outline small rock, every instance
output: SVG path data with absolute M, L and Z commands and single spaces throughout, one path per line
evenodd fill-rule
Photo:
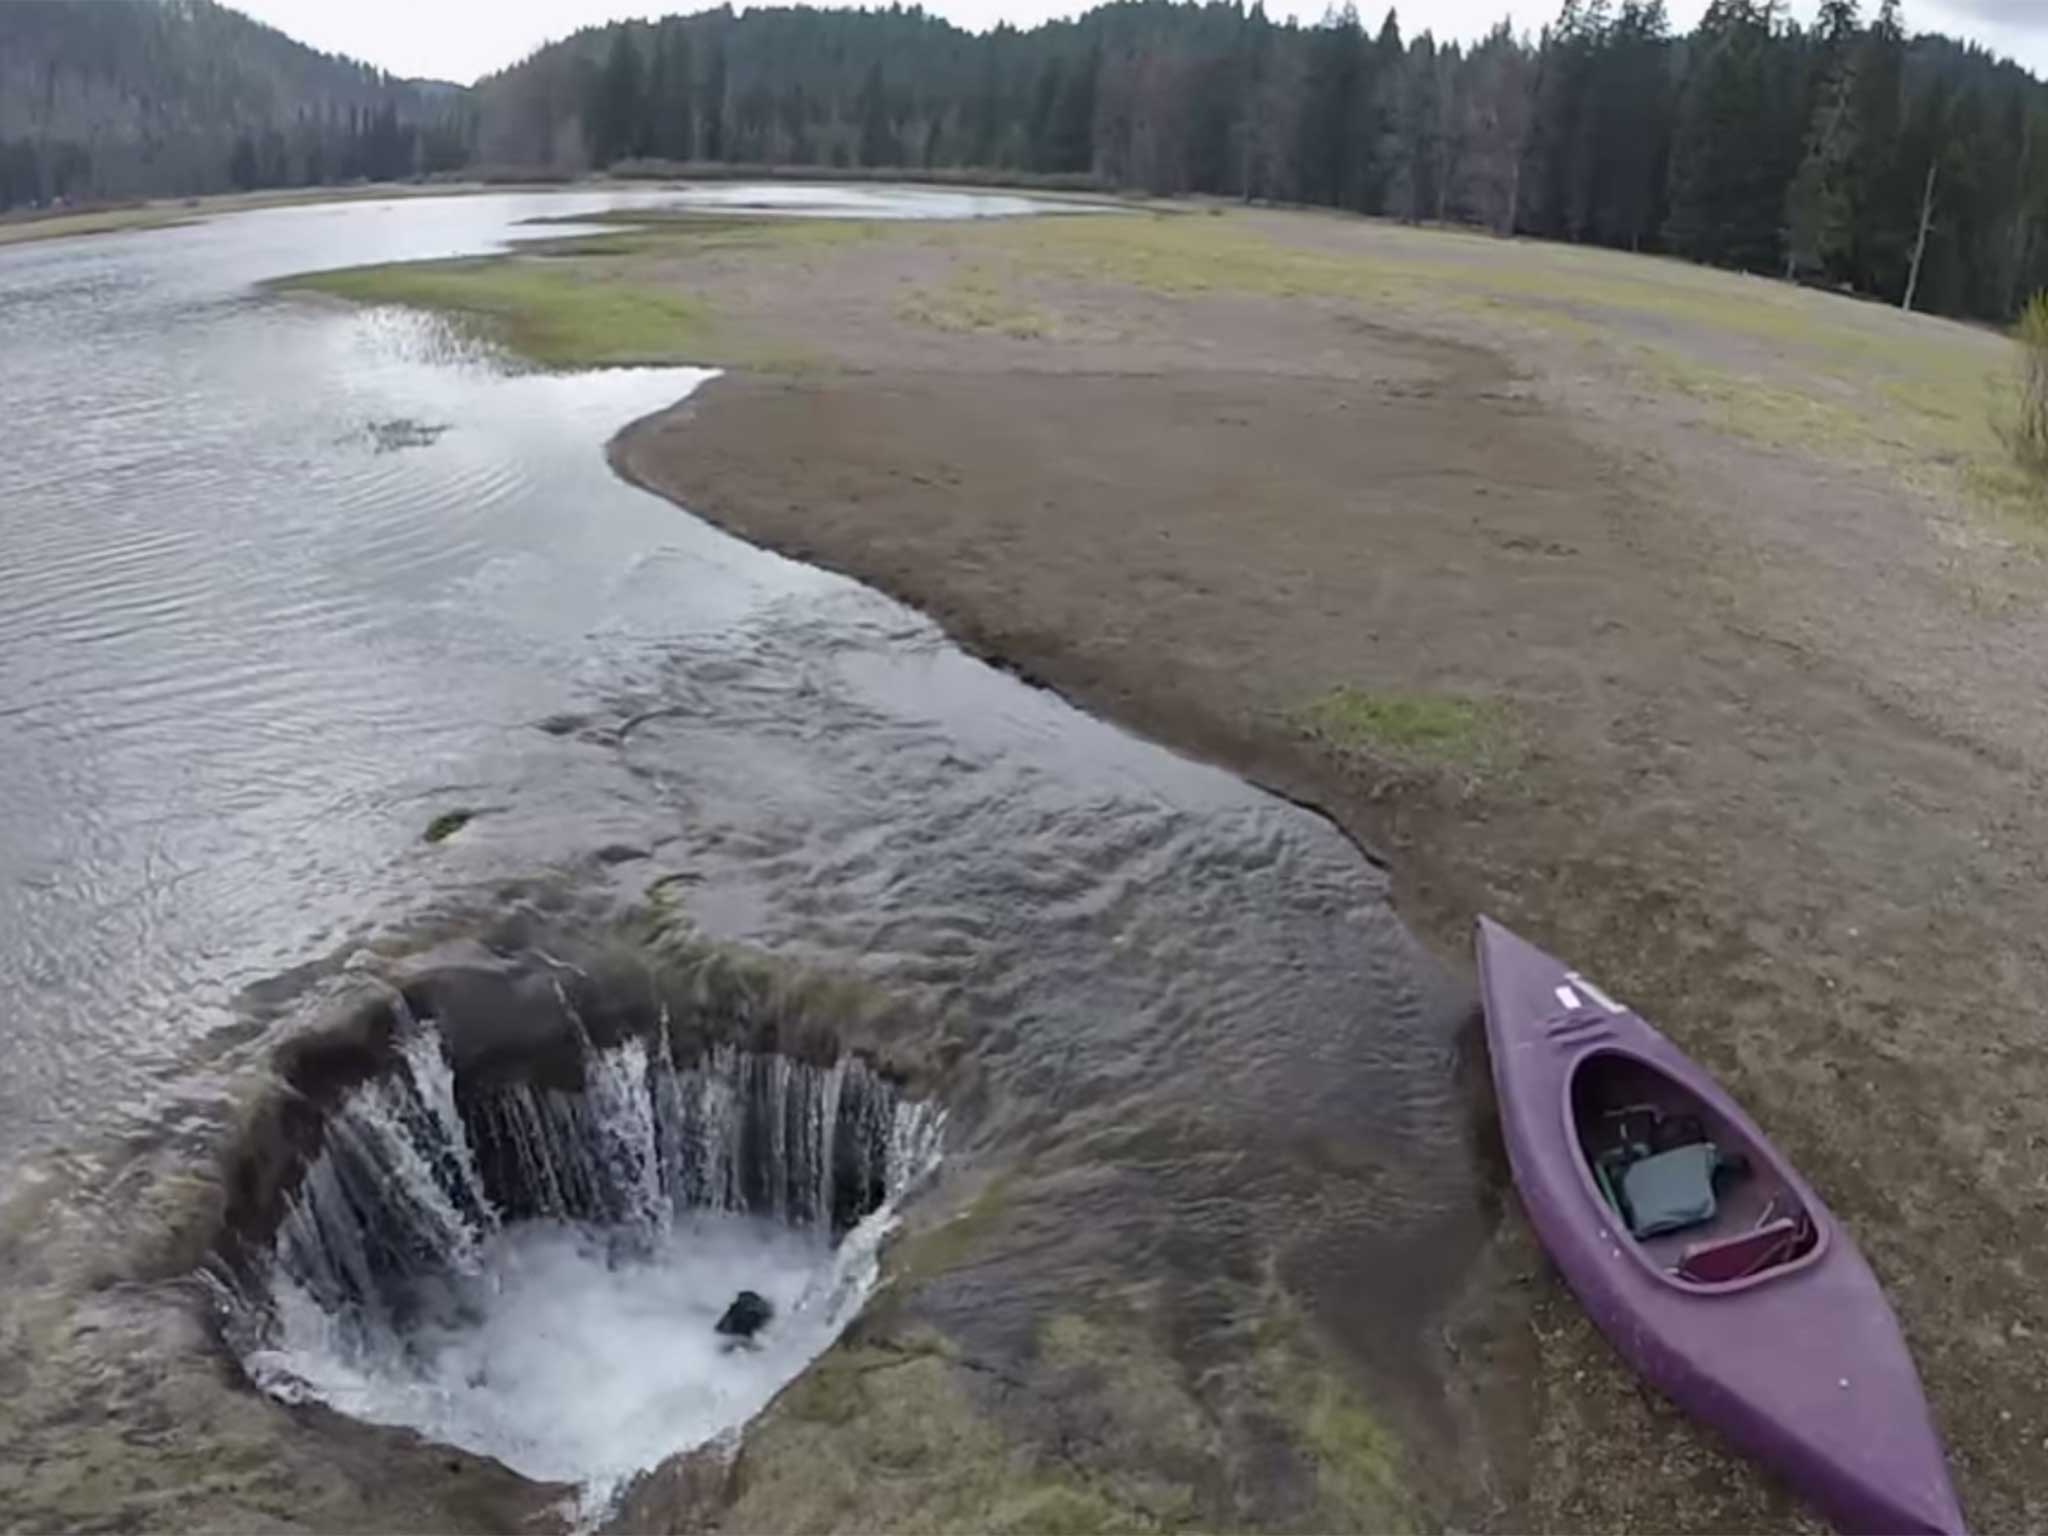
M 741 1290 L 714 1327 L 718 1333 L 740 1339 L 750 1339 L 773 1318 L 773 1305 L 759 1294 L 750 1290 Z
M 423 835 L 423 840 L 431 844 L 437 844 L 447 840 L 471 822 L 478 813 L 470 808 L 457 808 L 437 815 L 430 821 Z

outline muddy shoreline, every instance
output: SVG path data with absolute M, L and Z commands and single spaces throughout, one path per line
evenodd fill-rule
M 1319 541 L 1342 528 L 1347 487 L 1369 484 L 1387 437 L 1352 436 L 1359 460 L 1329 464 L 1333 423 L 1389 408 L 1385 381 L 1292 380 L 1271 376 L 976 376 L 970 386 L 953 371 L 784 378 L 727 374 L 672 411 L 629 424 L 607 448 L 616 472 L 753 543 L 870 583 L 935 618 L 962 649 L 1074 704 L 1323 815 L 1389 877 L 1397 910 L 1455 976 L 1469 978 L 1469 916 L 1485 903 L 1485 876 L 1471 868 L 1489 817 L 1464 769 L 1319 742 L 1292 707 L 1353 665 L 1341 613 L 1320 599 L 1301 608 L 1310 569 L 1219 571 L 1237 537 L 1226 508 L 1198 571 L 1168 576 L 1231 609 L 1215 639 L 1266 630 L 1227 670 L 1202 651 L 1208 613 L 1147 640 L 1158 606 L 1125 610 L 1125 581 L 1145 568 L 1151 541 L 1174 542 L 1180 508 L 1226 504 L 1238 444 L 1201 442 L 1209 424 L 1280 432 L 1315 465 L 1290 506 Z M 1561 1499 L 1531 1464 L 1545 1369 L 1522 1322 L 1544 1261 L 1509 1206 L 1477 1013 L 1456 1042 L 1475 1151 L 1495 1182 L 1476 1214 L 1493 1236 L 1420 1311 L 1422 1351 L 1406 1360 L 1407 1388 L 1371 1371 L 1371 1390 L 1409 1398 L 1381 1403 L 1404 1436 L 1403 1524 L 1522 1529 L 1533 1500 Z M 1482 351 L 1381 334 L 1397 368 L 1395 438 L 1421 422 L 1425 456 L 1448 404 L 1441 384 L 1415 385 L 1419 373 L 1488 400 L 1500 361 Z M 1664 1437 L 1721 1486 L 1698 1504 L 1690 1528 L 1799 1524 L 1797 1504 L 1664 1416 Z M 1320 1317 L 1322 1339 L 1363 1361 L 1385 1356 L 1380 1319 Z M 1106 456 L 1149 518 L 1140 527 L 1105 530 L 1102 491 L 1120 478 L 1098 472 Z M 749 1454 L 777 1455 L 782 1433 L 776 1415 L 749 1437 Z M 1549 1295 L 1539 1304 L 1569 1314 L 1570 1299 Z M 1302 617 L 1329 643 L 1305 644 Z M 704 1509 L 733 1498 L 729 1482 Z
M 934 616 L 958 644 L 1096 713 L 1323 811 L 1389 869 L 1399 912 L 1454 973 L 1469 977 L 1468 923 L 1482 909 L 1522 926 L 1608 979 L 1718 1072 L 1773 1126 L 1872 1253 L 1914 1342 L 1970 1509 L 1988 1525 L 2023 1519 L 2037 1443 L 2018 1359 L 1981 1343 L 1985 1314 L 2021 1320 L 2035 1304 L 1988 1268 L 1960 1273 L 1943 1254 L 1999 1247 L 1996 1207 L 1950 1194 L 1975 1182 L 1948 1113 L 1960 1073 L 1924 1071 L 1936 1033 L 1900 1032 L 1899 989 L 1937 969 L 1952 1001 L 1981 988 L 1927 886 L 1935 868 L 1958 878 L 1955 815 L 1982 793 L 2014 806 L 2030 781 L 1909 698 L 1924 678 L 1892 678 L 1789 627 L 1773 580 L 1731 596 L 1726 580 L 1752 558 L 1726 516 L 1668 471 L 1690 453 L 1722 480 L 1822 482 L 1821 466 L 1742 462 L 1709 441 L 1667 430 L 1655 460 L 1615 422 L 1583 419 L 1531 369 L 1447 335 L 1352 324 L 1342 365 L 1091 369 L 980 337 L 942 359 L 862 339 L 859 369 L 733 375 L 613 440 L 620 473 L 753 542 L 867 581 Z M 1431 1316 L 1443 1394 L 1434 1411 L 1405 1417 L 1419 1466 L 1457 1467 L 1427 1502 L 1439 1517 L 1502 1528 L 1797 1528 L 1808 1521 L 1794 1500 L 1632 1382 L 1548 1271 L 1504 1188 L 1495 1188 L 1487 1247 Z M 1447 756 L 1317 730 L 1304 702 L 1348 685 L 1485 700 L 1504 724 L 1485 751 Z M 1482 1152 L 1492 1132 L 1482 1056 L 1465 1071 Z M 1220 305 L 1188 300 L 1187 327 L 1243 324 Z M 1904 785 L 1928 815 L 1906 823 L 1885 809 Z M 1922 1128 L 1872 1141 L 1873 1124 Z

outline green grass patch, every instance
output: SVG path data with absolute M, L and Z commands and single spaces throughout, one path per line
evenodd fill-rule
M 737 1530 L 816 1531 L 836 1530 L 979 1531 L 1034 1536 L 1157 1529 L 1158 1521 L 1067 1459 L 1040 1455 L 1005 1432 L 968 1394 L 942 1340 L 912 1339 L 895 1348 L 840 1342 L 788 1388 L 750 1432 L 745 1470 L 723 1524 Z
M 1420 1529 L 1416 1502 L 1404 1470 L 1404 1458 L 1399 1439 L 1336 1364 L 1336 1352 L 1316 1338 L 1297 1304 L 1276 1286 L 1270 1289 L 1254 1322 L 1250 1385 L 1299 1439 L 1315 1471 L 1321 1502 L 1311 1529 L 1405 1532 Z
M 1336 302 L 1376 320 L 1437 335 L 1446 329 L 1511 351 L 1525 337 L 1569 341 L 1605 355 L 1645 389 L 1702 401 L 1707 424 L 1734 437 L 1851 464 L 1885 466 L 1920 488 L 2016 512 L 2027 501 L 1998 470 L 2012 458 L 1989 410 L 2015 354 L 2012 344 L 1972 326 L 1901 314 L 1886 306 L 1660 257 L 1363 221 L 1303 220 L 1301 242 L 1235 213 L 1205 220 L 1165 214 L 1034 220 L 962 231 L 958 237 L 1050 276 L 1121 285 L 1173 297 L 1219 293 Z
M 2048 551 L 2048 485 L 2035 473 L 2013 463 L 2000 464 L 1995 461 L 1965 465 L 1964 481 L 1978 501 L 1996 511 L 1998 531 L 2034 551 Z
M 1000 1227 L 1009 1193 L 1008 1176 L 997 1176 L 982 1189 L 972 1203 L 945 1221 L 905 1236 L 888 1250 L 886 1268 L 890 1282 L 912 1290 L 928 1280 L 957 1268 L 973 1257 Z
M 724 252 L 804 254 L 872 241 L 889 231 L 889 223 L 883 221 L 653 210 L 539 217 L 526 222 L 533 226 L 561 225 L 603 226 L 605 233 L 563 237 L 526 246 L 524 252 L 541 256 L 597 256 L 718 254 Z
M 1880 448 L 1867 417 L 1853 402 L 1792 389 L 1762 377 L 1707 365 L 1682 354 L 1660 348 L 1639 347 L 1629 366 L 1634 377 L 1645 386 L 1683 395 L 1705 407 L 1712 423 L 1725 433 L 1770 447 L 1806 449 L 1845 459 L 1860 460 L 1874 457 Z
M 968 229 L 962 235 L 1006 248 L 1027 264 L 1057 274 L 1126 285 L 1174 297 L 1222 291 L 1281 297 L 1316 295 L 1367 300 L 1382 295 L 1382 277 L 1374 265 L 1279 244 L 1235 218 L 1199 219 L 1164 213 L 1015 220 L 996 230 Z
M 1006 248 L 1046 269 L 1176 295 L 1221 291 L 1282 297 L 1314 296 L 1415 311 L 1451 309 L 1482 313 L 1511 329 L 1519 317 L 1548 330 L 1561 309 L 1597 333 L 1641 336 L 1643 321 L 1678 345 L 1685 329 L 1761 343 L 1777 354 L 1855 371 L 1876 369 L 1935 385 L 1937 395 L 1980 386 L 1989 363 L 1985 336 L 1969 327 L 1905 317 L 1880 306 L 1670 259 L 1585 247 L 1505 240 L 1471 232 L 1356 221 L 1357 244 L 1345 250 L 1284 243 L 1238 216 L 1204 219 L 1159 215 L 1016 221 L 1012 226 L 967 231 L 967 237 Z
M 545 368 L 574 368 L 627 365 L 712 364 L 793 370 L 810 360 L 789 348 L 760 345 L 731 324 L 722 324 L 687 287 L 694 264 L 777 261 L 793 279 L 812 272 L 812 256 L 876 237 L 885 227 L 874 222 L 678 214 L 637 214 L 529 221 L 605 225 L 603 232 L 535 242 L 510 255 L 364 267 L 289 277 L 276 287 L 319 292 L 358 303 L 400 305 L 438 312 L 472 336 Z
M 1312 1390 L 1296 1402 L 1298 1428 L 1315 1458 L 1324 1497 L 1334 1509 L 1371 1520 L 1377 1529 L 1393 1531 L 1415 1528 L 1400 1470 L 1400 1449 L 1387 1429 L 1354 1393 L 1327 1370 L 1314 1373 Z
M 279 287 L 320 292 L 357 303 L 400 305 L 442 313 L 473 334 L 542 366 L 556 368 L 711 361 L 719 351 L 714 327 L 703 306 L 684 296 L 569 262 L 512 256 L 437 262 L 380 265 L 309 274 L 284 280 Z
M 1472 765 L 1496 755 L 1506 741 L 1505 721 L 1498 705 L 1458 694 L 1371 690 L 1338 685 L 1298 710 L 1298 721 L 1311 737 L 1341 752 L 1366 753 L 1415 764 Z
M 957 271 L 948 283 L 917 291 L 898 305 L 899 316 L 915 323 L 957 333 L 989 333 L 1022 340 L 1053 339 L 1058 327 L 1041 309 L 1015 301 L 1003 280 L 988 266 L 973 263 Z

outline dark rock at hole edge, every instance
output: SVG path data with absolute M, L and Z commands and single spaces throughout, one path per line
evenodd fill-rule
M 773 1315 L 773 1307 L 764 1297 L 750 1290 L 741 1290 L 714 1327 L 718 1333 L 742 1339 L 749 1339 L 770 1321 Z

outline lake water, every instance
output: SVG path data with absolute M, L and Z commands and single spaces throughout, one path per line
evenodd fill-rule
M 758 550 L 613 477 L 601 449 L 616 429 L 681 399 L 709 376 L 686 368 L 547 375 L 509 370 L 424 316 L 267 293 L 261 282 L 295 271 L 488 251 L 532 233 L 521 221 L 678 201 L 655 189 L 368 201 L 246 213 L 183 228 L 0 248 L 0 1122 L 12 1207 L 54 1200 L 64 1215 L 10 1216 L 13 1309 L 80 1282 L 38 1266 L 59 1239 L 116 1251 L 139 1222 L 127 1147 L 208 1167 L 269 1044 L 245 997 L 288 995 L 302 966 L 489 921 L 522 900 L 621 912 L 659 892 L 706 937 L 840 973 L 953 1019 L 993 1104 L 960 1157 L 992 1157 L 1093 1115 L 1192 1115 L 1251 1170 L 1305 1136 L 1364 1137 L 1391 1170 L 1321 1215 L 1397 1237 L 1461 1217 L 1469 1194 L 1446 1041 L 1461 1005 L 1387 908 L 1384 878 L 1325 820 L 1090 718 L 959 653 L 924 618 L 853 582 Z M 828 215 L 955 217 L 1029 212 L 1016 197 L 781 187 L 700 189 L 698 203 Z M 1190 1265 L 1241 1236 L 1235 1217 L 1213 1200 L 1186 1214 Z M 1149 1230 L 1161 1213 L 1103 1196 L 1100 1230 Z M 1193 1151 L 1147 1197 L 1220 1176 Z M 75 1358 L 54 1392 L 96 1391 Z M 443 842 L 424 833 L 448 812 L 473 818 Z M 162 1456 L 204 1458 L 197 1428 Z

